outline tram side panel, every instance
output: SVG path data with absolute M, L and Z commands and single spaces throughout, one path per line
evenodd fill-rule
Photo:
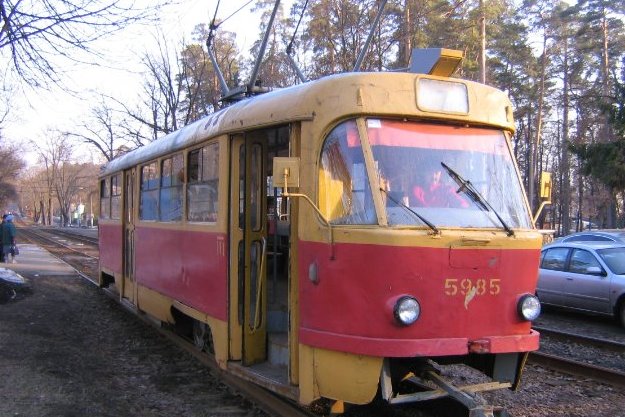
M 99 244 L 100 280 L 99 285 L 105 285 L 106 283 L 102 274 L 109 276 L 109 283 L 114 277 L 121 280 L 123 269 L 123 230 L 121 222 L 115 221 L 104 221 L 100 220 L 98 228 L 99 240 Z
M 226 235 L 222 233 L 199 231 L 187 231 L 179 229 L 145 226 L 136 228 L 136 271 L 137 283 L 204 313 L 214 318 L 225 322 L 227 318 L 227 299 L 228 295 L 227 274 Z

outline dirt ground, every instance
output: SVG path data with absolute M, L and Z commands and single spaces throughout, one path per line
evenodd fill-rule
M 209 416 L 219 417 L 234 416 L 255 416 L 263 413 L 253 408 L 251 404 L 234 393 L 190 355 L 167 342 L 157 332 L 123 309 L 95 286 L 76 275 L 25 276 L 32 291 L 18 293 L 17 297 L 9 301 L 0 296 L 0 416 L 55 417 L 106 417 Z

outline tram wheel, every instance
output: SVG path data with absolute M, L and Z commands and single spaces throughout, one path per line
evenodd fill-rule
M 193 325 L 193 342 L 195 346 L 198 350 L 213 353 L 212 338 L 210 327 L 205 323 L 194 320 Z

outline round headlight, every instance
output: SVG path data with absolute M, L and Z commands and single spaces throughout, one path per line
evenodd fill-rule
M 539 299 L 535 296 L 530 294 L 526 294 L 519 299 L 518 306 L 518 311 L 520 315 L 524 320 L 531 321 L 535 320 L 540 315 L 541 311 L 541 305 Z
M 409 325 L 415 322 L 419 318 L 420 312 L 420 306 L 418 302 L 415 298 L 408 296 L 403 296 L 397 300 L 394 309 L 394 317 L 400 324 L 405 325 Z

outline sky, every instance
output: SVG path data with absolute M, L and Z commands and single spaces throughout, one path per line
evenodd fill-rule
M 136 102 L 141 89 L 142 79 L 140 58 L 146 51 L 155 50 L 157 27 L 134 26 L 100 43 L 97 47 L 107 58 L 96 65 L 80 65 L 64 62 L 61 67 L 64 71 L 63 82 L 67 90 L 75 90 L 76 95 L 57 88 L 49 91 L 26 89 L 17 89 L 12 98 L 12 112 L 7 123 L 3 128 L 3 137 L 23 145 L 28 165 L 36 164 L 36 156 L 28 144 L 31 140 L 44 141 L 46 129 L 70 130 L 84 120 L 99 93 L 110 95 L 129 103 Z M 246 4 L 248 0 L 178 0 L 177 4 L 163 8 L 159 29 L 170 43 L 172 51 L 184 40 L 190 43 L 192 30 L 197 24 L 209 24 L 219 2 L 218 19 L 225 19 Z M 251 13 L 252 2 L 223 23 L 220 28 L 236 33 L 240 52 L 248 51 L 258 35 L 260 15 Z M 82 147 L 83 151 L 76 154 L 80 162 L 98 162 L 96 153 L 86 152 L 87 147 Z M 282 1 L 286 10 L 291 1 Z

